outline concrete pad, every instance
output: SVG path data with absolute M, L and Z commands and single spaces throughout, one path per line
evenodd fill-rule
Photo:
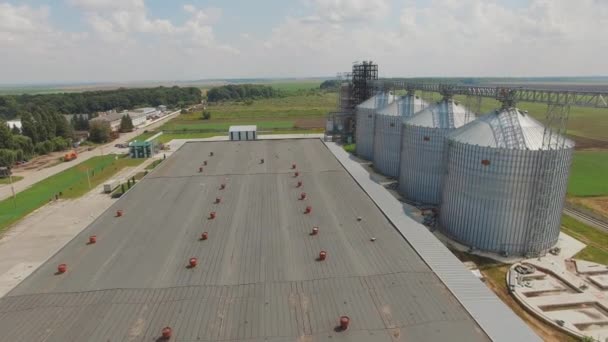
M 608 273 L 608 266 L 588 261 L 576 259 L 573 260 L 576 266 L 576 269 L 578 273 L 586 274 L 593 273 L 604 272 Z

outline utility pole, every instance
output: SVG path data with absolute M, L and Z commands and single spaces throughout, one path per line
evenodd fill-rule
M 15 209 L 17 208 L 16 195 L 12 179 L 12 176 L 9 170 L 9 181 L 11 186 L 13 201 L 14 201 L 14 205 Z
M 89 190 L 91 189 L 91 185 L 89 173 L 90 169 L 87 169 L 86 174 L 87 172 L 87 177 Z

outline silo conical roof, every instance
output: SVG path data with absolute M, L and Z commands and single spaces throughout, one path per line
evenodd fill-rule
M 406 95 L 397 98 L 392 102 L 378 111 L 378 114 L 382 115 L 401 116 L 406 118 L 411 116 L 420 111 L 426 107 L 426 102 L 419 97 L 415 95 Z
M 468 112 L 464 105 L 452 99 L 444 99 L 426 108 L 405 121 L 406 124 L 423 127 L 447 129 L 452 129 L 460 127 L 464 125 L 475 118 L 474 114 Z
M 487 147 L 514 149 L 539 150 L 543 148 L 544 125 L 533 118 L 524 111 L 514 108 L 507 108 L 493 111 L 481 117 L 467 125 L 453 132 L 449 136 L 450 140 L 468 144 Z M 569 148 L 574 146 L 573 142 L 566 138 L 560 136 L 553 139 L 559 139 L 558 146 L 563 142 L 565 147 Z
M 371 97 L 363 102 L 357 106 L 358 108 L 369 109 L 374 109 L 381 108 L 393 102 L 395 98 L 394 94 L 386 93 L 380 93 Z

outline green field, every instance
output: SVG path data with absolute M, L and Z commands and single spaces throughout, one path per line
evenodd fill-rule
M 232 103 L 212 104 L 208 106 L 212 120 L 222 119 L 225 120 L 246 120 L 266 118 L 270 119 L 285 118 L 307 118 L 324 117 L 329 112 L 335 110 L 337 103 L 337 93 L 331 93 L 317 92 L 313 94 L 295 95 L 277 98 L 255 100 L 252 104 L 248 104 L 240 102 L 236 103 Z M 192 120 L 200 120 L 200 114 L 198 117 L 194 116 L 184 117 Z
M 52 200 L 56 194 L 62 193 L 61 198 L 76 198 L 86 193 L 90 190 L 87 178 L 87 171 L 89 174 L 89 178 L 92 188 L 100 184 L 110 178 L 125 167 L 139 165 L 144 159 L 119 158 L 115 155 L 108 155 L 94 157 L 35 184 L 31 187 L 17 194 L 15 203 L 12 197 L 4 200 L 0 202 L 0 230 L 4 229 L 13 223 Z
M 568 194 L 571 196 L 599 196 L 608 195 L 608 182 L 606 178 L 608 174 L 608 151 L 576 151 L 574 155 L 568 186 Z
M 214 120 L 195 122 L 196 121 L 178 121 L 176 118 L 176 121 L 169 122 L 161 127 L 161 130 L 166 131 L 186 131 L 190 130 L 213 131 L 227 132 L 230 126 L 235 124 L 232 122 L 217 122 Z M 239 121 L 239 125 L 257 125 L 258 130 L 279 129 L 289 129 L 294 127 L 294 121 Z
M 604 232 L 589 226 L 575 219 L 565 215 L 562 215 L 562 231 L 588 245 L 588 246 L 576 255 L 573 257 L 576 258 L 596 262 L 608 265 L 608 234 Z
M 8 178 L 10 177 L 4 178 L 0 178 L 0 185 L 9 184 L 10 184 L 12 178 L 12 182 L 15 183 L 23 179 L 23 177 L 19 176 L 11 176 L 13 177 Z

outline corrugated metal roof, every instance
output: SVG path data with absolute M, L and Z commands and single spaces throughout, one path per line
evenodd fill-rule
M 357 107 L 370 109 L 374 109 L 381 108 L 391 103 L 395 100 L 395 96 L 390 93 L 381 93 L 375 95 L 358 105 Z
M 515 108 L 509 108 L 507 109 L 495 110 L 481 117 L 467 125 L 458 129 L 450 134 L 449 139 L 464 143 L 486 147 L 490 147 L 514 149 L 538 150 L 543 149 L 544 126 L 530 115 Z M 564 142 L 566 148 L 570 148 L 575 145 L 572 141 L 563 137 L 557 137 L 557 139 Z
M 369 173 L 357 162 L 351 159 L 348 153 L 335 143 L 327 142 L 328 147 L 358 183 L 385 214 L 403 237 L 441 280 L 492 340 L 497 342 L 526 341 L 542 341 L 524 322 L 462 264 L 426 227 L 404 214 L 404 205 L 393 196 L 380 184 L 371 179 Z M 450 340 L 460 341 L 454 336 Z
M 405 118 L 410 117 L 423 109 L 427 106 L 426 102 L 419 97 L 415 95 L 407 95 L 399 97 L 388 105 L 378 110 L 378 114 L 385 115 L 397 116 L 401 116 Z
M 475 115 L 467 109 L 460 103 L 452 99 L 444 99 L 424 109 L 405 121 L 406 124 L 417 126 L 426 127 L 446 129 L 451 129 L 460 127 L 471 121 L 475 118 Z
M 12 341 L 153 341 L 165 325 L 174 328 L 174 341 L 294 341 L 298 340 L 387 341 L 398 339 L 416 341 L 488 341 L 487 337 L 445 286 L 398 233 L 365 192 L 359 187 L 320 140 L 308 140 L 187 143 L 127 193 L 107 211 L 0 301 L 0 330 L 4 339 Z M 351 316 L 349 331 L 341 332 L 334 330 L 341 314 Z M 57 264 L 68 263 L 67 274 L 55 275 Z M 189 257 L 198 257 L 199 265 L 193 269 L 186 268 Z M 86 245 L 88 235 L 97 234 L 96 245 Z M 322 249 L 329 253 L 326 261 L 315 260 Z M 321 228 L 318 236 L 309 236 L 313 225 Z M 202 174 L 197 171 L 203 159 L 209 161 Z M 198 241 L 202 231 L 209 231 L 208 241 Z M 313 206 L 311 215 L 302 214 L 306 204 Z M 294 178 L 292 164 L 296 164 L 301 176 Z M 113 217 L 117 209 L 125 210 L 122 218 Z M 208 220 L 209 211 L 217 211 L 216 219 Z M 307 200 L 297 199 L 302 191 L 307 193 Z M 296 187 L 296 180 L 304 181 L 301 188 Z M 226 183 L 225 190 L 219 190 L 219 183 Z M 222 203 L 213 203 L 218 195 Z

